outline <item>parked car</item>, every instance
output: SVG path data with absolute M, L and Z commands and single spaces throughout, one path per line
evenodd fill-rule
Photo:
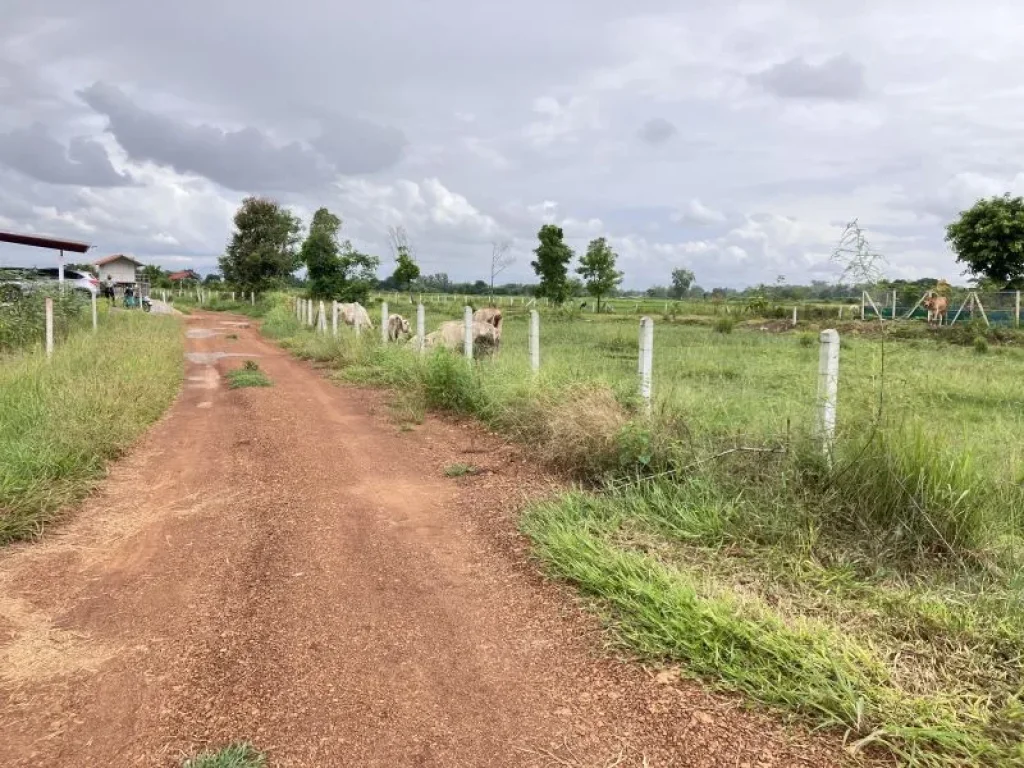
M 40 285 L 47 284 L 57 285 L 59 281 L 59 268 L 53 268 L 8 268 L 0 269 L 0 285 L 5 286 L 8 291 L 28 292 Z M 98 295 L 100 287 L 99 280 L 92 274 L 65 267 L 64 276 L 66 286 L 72 290 Z

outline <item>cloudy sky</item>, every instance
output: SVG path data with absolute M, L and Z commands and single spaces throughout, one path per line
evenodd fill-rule
M 942 238 L 944 223 L 980 196 L 1024 191 L 1023 3 L 993 0 L 925 2 L 914 0 L 791 0 L 743 2 L 724 0 L 520 0 L 502 3 L 470 0 L 287 1 L 189 0 L 158 4 L 104 0 L 5 0 L 0 40 L 0 228 L 65 236 L 94 243 L 97 255 L 125 251 L 167 267 L 212 270 L 229 236 L 232 212 L 245 194 L 269 194 L 307 218 L 321 204 L 342 216 L 346 235 L 392 267 L 384 238 L 388 225 L 406 226 L 424 272 L 447 271 L 454 279 L 486 279 L 492 240 L 510 240 L 517 259 L 506 278 L 527 280 L 534 236 L 541 223 L 558 222 L 577 250 L 599 234 L 612 240 L 629 287 L 665 283 L 672 268 L 687 265 L 704 287 L 835 278 L 829 256 L 844 222 L 857 216 L 874 246 L 889 258 L 889 277 L 959 276 Z M 0 264 L 51 263 L 49 252 L 0 246 Z

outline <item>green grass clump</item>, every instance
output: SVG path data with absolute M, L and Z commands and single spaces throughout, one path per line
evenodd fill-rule
M 479 474 L 479 469 L 474 465 L 463 463 L 454 463 L 445 468 L 445 477 L 454 478 Z
M 241 368 L 229 371 L 226 376 L 229 382 L 229 388 L 234 389 L 252 387 L 270 387 L 272 383 L 265 373 L 261 370 L 256 362 L 252 360 L 246 360 Z
M 37 535 L 62 507 L 84 497 L 103 474 L 107 462 L 121 455 L 143 431 L 167 409 L 181 383 L 183 338 L 180 325 L 174 318 L 130 313 L 105 314 L 97 334 L 89 330 L 76 331 L 58 346 L 50 362 L 41 351 L 0 360 L 0 544 Z
M 216 752 L 204 752 L 194 757 L 185 759 L 182 763 L 182 768 L 266 768 L 266 759 L 264 755 L 249 743 L 241 742 L 229 746 Z
M 712 327 L 713 327 L 714 332 L 721 334 L 731 334 L 735 328 L 736 323 L 734 318 L 729 315 L 724 315 L 715 319 Z

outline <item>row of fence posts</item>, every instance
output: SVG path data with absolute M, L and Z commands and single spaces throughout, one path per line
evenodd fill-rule
M 819 332 L 819 357 L 815 435 L 827 460 L 831 462 L 834 448 L 838 391 L 840 338 L 837 330 L 830 329 Z M 652 409 L 653 385 L 654 320 L 647 315 L 640 319 L 639 334 L 638 373 L 639 393 L 647 413 Z M 324 302 L 319 302 L 318 311 L 314 312 L 314 301 L 298 298 L 296 302 L 297 321 L 326 334 L 326 315 Z M 530 310 L 528 339 L 531 370 L 536 375 L 540 370 L 540 316 L 536 310 Z M 464 306 L 463 354 L 471 365 L 473 360 L 473 309 L 469 306 Z M 417 306 L 416 327 L 417 351 L 421 354 L 425 353 L 425 308 L 420 302 Z M 387 301 L 381 301 L 381 338 L 384 343 L 389 342 L 388 331 L 389 312 Z M 339 302 L 335 301 L 332 307 L 332 334 L 337 337 L 338 329 Z M 357 335 L 361 331 L 357 323 L 355 327 Z M 314 323 L 314 314 L 319 319 Z

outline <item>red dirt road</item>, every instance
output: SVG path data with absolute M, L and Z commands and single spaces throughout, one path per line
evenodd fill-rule
M 390 422 L 380 393 L 338 387 L 260 338 L 254 328 L 232 328 L 224 315 L 197 315 L 187 319 L 191 357 L 181 398 L 91 499 L 41 541 L 0 551 L 0 767 L 175 766 L 184 754 L 244 738 L 267 751 L 271 766 L 826 766 L 838 762 L 835 746 L 743 709 L 736 699 L 709 695 L 693 684 L 663 683 L 636 664 L 616 660 L 602 647 L 608 636 L 572 602 L 569 591 L 545 582 L 530 562 L 513 521 L 526 496 L 544 493 L 550 483 L 512 448 L 478 431 L 431 419 L 410 433 Z M 221 376 L 241 358 L 214 359 L 216 351 L 256 358 L 275 386 L 228 391 Z M 459 460 L 491 471 L 458 480 L 444 477 L 444 468 Z

